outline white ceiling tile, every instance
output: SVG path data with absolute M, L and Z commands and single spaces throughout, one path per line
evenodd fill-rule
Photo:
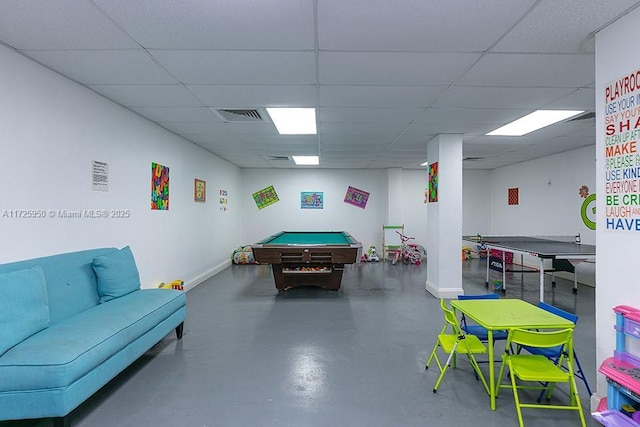
M 335 122 L 325 123 L 320 123 L 318 131 L 320 135 L 341 135 L 345 136 L 358 135 L 364 136 L 369 135 L 399 135 L 407 128 L 407 124 L 403 123 L 357 123 Z
M 595 119 L 556 124 L 519 138 L 486 137 L 485 133 L 539 108 L 594 110 L 595 76 L 592 34 L 640 2 L 628 0 L 520 0 L 458 0 L 454 2 L 378 0 L 279 0 L 275 3 L 252 0 L 175 2 L 164 0 L 6 0 L 0 3 L 0 41 L 50 68 L 143 115 L 149 119 L 241 167 L 293 168 L 293 163 L 266 161 L 263 156 L 299 150 L 320 151 L 322 168 L 420 168 L 426 142 L 439 133 L 462 133 L 464 155 L 475 154 L 482 160 L 464 162 L 464 168 L 489 169 L 583 146 L 595 142 Z M 268 118 L 262 123 L 220 123 L 215 108 L 258 108 L 269 106 L 317 107 L 318 136 L 280 136 Z
M 176 84 L 172 85 L 91 85 L 90 88 L 115 102 L 128 107 L 194 107 L 204 105 L 200 101 L 185 88 L 181 85 Z
M 314 32 L 313 5 L 312 1 L 280 0 L 276 3 L 267 1 L 243 0 L 224 1 L 220 0 L 202 1 L 181 1 L 175 2 L 160 0 L 133 1 L 129 0 L 92 0 L 147 49 L 255 49 L 308 50 L 314 48 Z
M 569 94 L 575 91 L 575 89 L 569 88 L 547 88 L 493 87 L 481 87 L 453 86 L 446 91 L 437 101 L 433 106 L 437 108 L 479 108 L 512 109 L 537 109 L 542 106 Z
M 594 56 L 585 54 L 565 55 L 541 54 L 485 54 L 475 66 L 456 83 L 460 85 L 479 86 L 537 87 L 568 87 L 579 88 L 593 81 L 595 76 L 595 63 Z
M 318 104 L 317 87 L 312 85 L 190 85 L 186 87 L 204 103 L 209 106 L 219 108 L 247 108 L 270 107 L 314 107 Z
M 240 84 L 244 85 L 263 84 L 284 84 L 295 85 L 316 84 L 316 73 L 315 56 L 313 52 L 242 51 L 198 51 L 152 50 L 151 53 L 155 59 L 182 82 L 186 84 Z
M 268 144 L 272 145 L 279 144 L 285 147 L 292 145 L 312 145 L 317 147 L 318 143 L 318 137 L 315 135 L 277 135 L 255 134 L 243 134 L 242 139 L 250 144 Z
M 569 109 L 589 111 L 595 111 L 595 88 L 582 88 L 575 90 L 569 94 L 558 99 L 542 107 L 552 109 Z
M 566 53 L 579 52 L 594 52 L 593 32 L 604 27 L 625 11 L 637 5 L 637 0 L 618 0 L 596 1 L 574 0 L 542 0 L 536 6 L 525 18 L 502 39 L 495 46 L 493 50 L 499 52 L 562 52 Z
M 420 123 L 429 123 L 433 124 L 452 123 L 475 124 L 504 124 L 531 112 L 530 109 L 523 110 L 501 109 L 468 109 L 462 108 L 458 109 L 452 108 L 429 108 L 417 121 Z
M 329 107 L 321 107 L 319 113 L 319 118 L 322 123 L 337 122 L 360 123 L 404 123 L 408 124 L 412 122 L 425 111 L 421 108 L 371 108 L 357 107 L 351 108 Z
M 149 119 L 156 122 L 161 122 L 166 124 L 171 123 L 221 123 L 220 118 L 207 107 L 134 107 L 132 110 Z
M 154 62 L 142 50 L 99 50 L 77 51 L 46 51 L 35 50 L 26 52 L 26 54 L 41 63 L 76 81 L 87 85 L 102 84 L 168 84 L 177 83 L 174 78 Z
M 233 136 L 233 134 L 225 123 L 217 123 L 213 122 L 196 122 L 192 123 L 176 122 L 167 122 L 169 123 L 159 122 L 159 124 L 163 127 L 179 134 L 196 135 L 203 135 L 225 137 Z
M 387 146 L 396 139 L 397 139 L 398 135 L 379 134 L 361 135 L 342 135 L 344 134 L 334 135 L 331 134 L 327 135 L 319 135 L 320 143 L 324 146 L 339 145 L 359 145 L 363 147 L 370 146 Z
M 355 52 L 328 52 L 320 51 L 319 76 L 321 84 L 338 85 L 372 85 L 395 86 L 439 86 L 453 84 L 481 55 L 472 53 L 423 53 Z
M 503 35 L 513 22 L 521 18 L 534 1 L 486 0 L 480 2 L 471 0 L 448 2 L 439 2 L 419 0 L 380 0 L 373 2 L 369 0 L 323 0 L 318 3 L 318 30 L 319 46 L 321 50 L 410 51 L 419 51 L 482 52 L 489 48 L 497 39 Z
M 18 49 L 60 50 L 71 49 L 117 49 L 138 48 L 137 43 L 131 38 L 91 2 L 82 0 L 1 0 L 0 5 L 0 39 L 5 43 Z
M 423 87 L 407 86 L 339 86 L 323 85 L 319 87 L 320 103 L 320 107 L 363 107 L 396 108 L 426 107 L 431 105 L 446 88 L 446 86 L 428 86 Z

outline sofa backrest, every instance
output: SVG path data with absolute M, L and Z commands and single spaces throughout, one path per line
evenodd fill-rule
M 49 256 L 4 264 L 0 264 L 0 273 L 26 269 L 37 265 L 43 269 L 46 281 L 49 301 L 49 307 L 51 323 L 70 317 L 97 305 L 99 300 L 97 289 L 97 282 L 95 274 L 91 265 L 94 258 L 114 251 L 117 248 L 98 248 Z

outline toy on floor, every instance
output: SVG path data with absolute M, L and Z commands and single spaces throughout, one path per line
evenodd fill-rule
M 251 246 L 252 245 L 245 245 L 239 247 L 235 249 L 232 255 L 232 262 L 235 264 L 256 264 Z
M 369 263 L 370 262 L 379 262 L 379 258 L 377 254 L 377 250 L 375 246 L 370 246 L 368 250 L 368 254 L 367 254 Z
M 182 280 L 175 280 L 170 283 L 166 284 L 164 282 L 159 284 L 159 288 L 164 289 L 171 289 L 184 291 L 184 285 Z

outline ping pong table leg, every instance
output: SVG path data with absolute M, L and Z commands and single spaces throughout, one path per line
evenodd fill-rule
M 544 302 L 544 260 L 543 258 L 539 258 L 540 266 L 540 270 L 539 268 L 540 274 L 540 302 Z
M 486 269 L 486 275 L 485 288 L 487 288 L 488 290 L 489 284 L 489 273 L 490 255 L 490 248 L 487 247 Z
M 574 282 L 573 291 L 572 289 L 573 294 L 577 294 L 578 290 L 577 283 L 577 269 L 574 268 Z
M 506 285 L 507 287 L 506 280 L 506 251 L 502 249 L 502 288 L 501 290 L 504 295 L 506 292 Z

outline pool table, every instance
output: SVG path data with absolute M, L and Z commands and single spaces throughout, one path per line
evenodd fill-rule
M 362 252 L 362 244 L 345 231 L 313 231 L 309 232 L 295 231 L 284 231 L 268 237 L 252 245 L 254 259 L 259 263 L 272 264 L 272 268 L 276 287 L 280 292 L 298 286 L 316 286 L 335 291 L 340 289 L 344 265 L 358 262 Z

